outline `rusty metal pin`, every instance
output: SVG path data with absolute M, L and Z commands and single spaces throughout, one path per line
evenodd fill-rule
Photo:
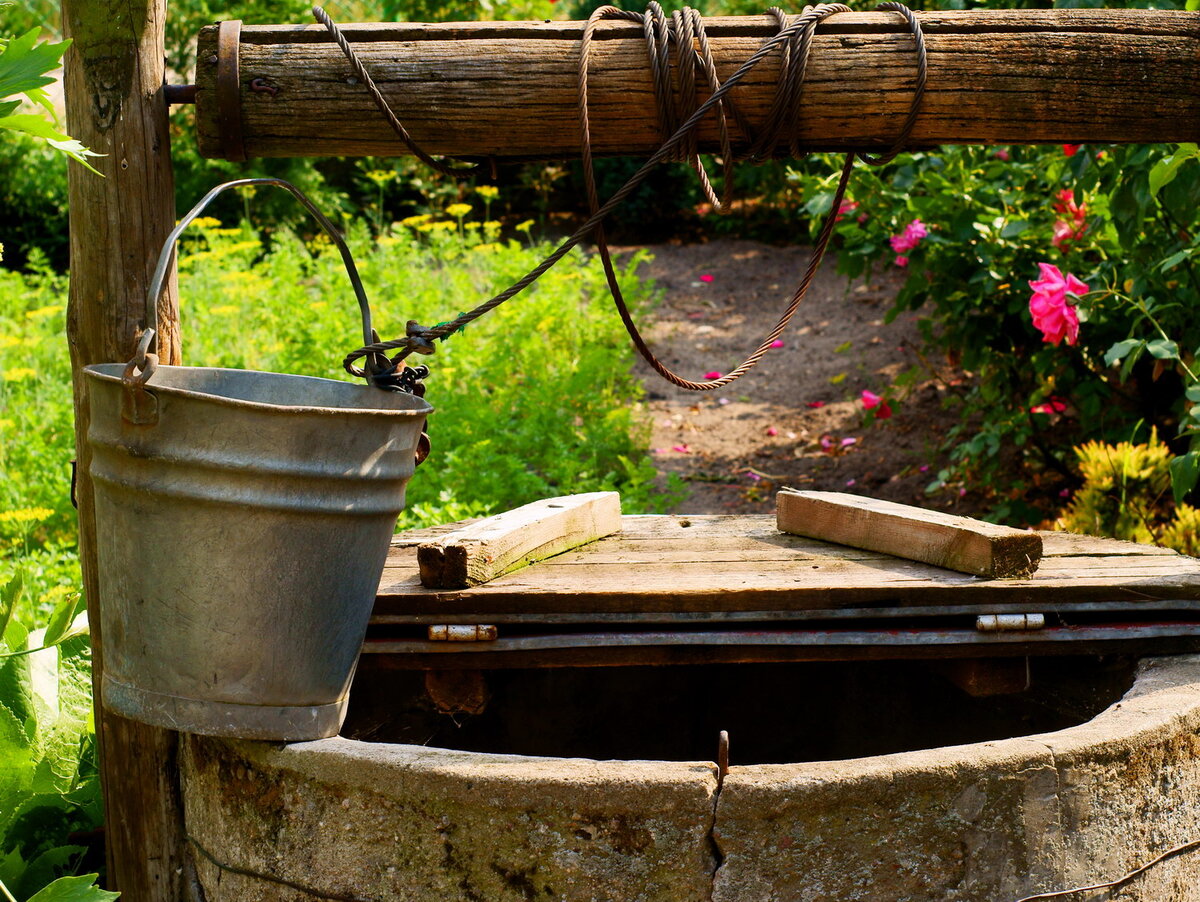
M 266 93 L 273 97 L 279 93 L 280 88 L 272 84 L 262 77 L 257 77 L 250 80 L 249 85 L 249 89 L 256 93 Z
M 719 733 L 717 758 L 718 774 L 718 791 L 722 788 L 725 777 L 729 769 L 729 735 L 728 731 L 723 730 Z

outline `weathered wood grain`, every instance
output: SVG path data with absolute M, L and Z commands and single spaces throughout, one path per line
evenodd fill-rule
M 777 493 L 777 528 L 783 532 L 913 560 L 961 572 L 992 578 L 1027 576 L 1036 571 L 1042 555 L 1042 539 L 1035 533 L 950 514 L 847 493 L 787 490 Z
M 592 542 L 621 529 L 620 498 L 617 492 L 596 492 L 545 499 L 475 522 L 418 546 L 418 565 L 422 584 L 430 588 L 454 589 L 483 584 L 502 574 Z
M 89 399 L 81 368 L 92 363 L 124 361 L 131 358 L 144 317 L 147 289 L 160 247 L 175 221 L 174 190 L 165 102 L 163 98 L 165 0 L 117 3 L 112 0 L 63 0 L 64 31 L 73 41 L 64 61 L 68 132 L 104 156 L 92 160 L 103 179 L 71 163 L 69 174 L 71 280 L 67 324 L 74 388 L 81 565 L 91 627 L 96 729 L 105 806 L 109 888 L 120 889 L 123 899 L 171 902 L 194 899 L 187 878 L 182 813 L 175 762 L 177 734 L 112 715 L 100 705 L 104 655 L 96 555 L 96 526 L 86 438 L 89 421 Z M 178 315 L 173 277 L 159 304 L 158 353 L 163 364 L 179 364 Z
M 930 85 L 910 142 L 914 147 L 956 143 L 1122 142 L 1192 140 L 1200 130 L 1200 97 L 1194 77 L 1200 66 L 1200 18 L 1183 11 L 1099 10 L 974 11 L 917 13 L 927 35 Z M 512 158 L 562 158 L 579 154 L 576 84 L 580 22 L 358 25 L 345 28 L 388 100 L 419 144 L 434 153 Z M 241 40 L 241 114 L 248 156 L 397 155 L 405 153 L 362 86 L 355 83 L 344 57 L 319 26 L 246 26 Z M 880 12 L 835 15 L 818 28 L 804 90 L 805 111 L 796 128 L 804 149 L 877 149 L 888 146 L 906 116 L 915 80 L 913 41 L 896 16 Z M 590 114 L 594 149 L 600 154 L 647 154 L 661 142 L 640 26 L 609 21 L 599 26 L 590 71 Z M 720 75 L 724 80 L 774 32 L 766 16 L 711 19 L 708 32 Z M 204 29 L 198 40 L 197 136 L 202 155 L 223 156 L 215 96 L 215 29 Z M 779 62 L 773 54 L 732 91 L 751 126 L 763 122 L 775 90 Z M 710 119 L 699 130 L 703 149 L 718 150 L 716 123 Z M 250 91 L 253 79 L 263 79 L 276 93 Z
M 1038 572 L 1026 579 L 987 580 L 881 554 L 778 533 L 770 516 L 728 517 L 625 516 L 621 533 L 468 590 L 431 590 L 420 585 L 415 548 L 393 547 L 380 583 L 375 612 L 378 617 L 428 615 L 572 614 L 770 612 L 945 606 L 978 607 L 1028 606 L 1029 610 L 1053 609 L 1066 604 L 1124 603 L 1133 606 L 1165 600 L 1194 601 L 1200 598 L 1200 561 L 1165 550 L 1109 540 L 1042 532 L 1045 553 Z

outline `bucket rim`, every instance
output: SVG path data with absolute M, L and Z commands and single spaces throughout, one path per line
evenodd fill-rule
M 405 418 L 432 414 L 436 409 L 423 398 L 405 393 L 417 405 L 411 409 L 400 409 L 381 407 L 336 407 L 280 404 L 248 400 L 176 386 L 156 384 L 152 380 L 145 385 L 146 389 L 171 395 L 219 402 L 232 407 L 253 410 L 322 415 L 385 415 Z M 229 373 L 303 380 L 338 385 L 354 390 L 360 389 L 371 390 L 369 386 L 323 377 L 250 370 L 224 367 L 200 367 L 169 365 L 159 365 L 157 372 L 186 371 L 194 372 Z M 99 363 L 85 366 L 82 371 L 89 376 L 103 382 L 121 384 L 126 364 L 112 363 Z

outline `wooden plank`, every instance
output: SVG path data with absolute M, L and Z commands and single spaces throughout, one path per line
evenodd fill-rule
M 777 527 L 784 532 L 878 552 L 989 578 L 1026 577 L 1037 570 L 1042 554 L 1042 539 L 1036 533 L 902 504 L 845 493 L 783 489 L 777 495 Z
M 945 606 L 1035 610 L 1103 603 L 1130 605 L 1200 600 L 1200 561 L 1166 550 L 1097 538 L 1041 533 L 1051 553 L 1029 579 L 987 580 L 923 564 L 779 533 L 771 516 L 721 517 L 624 516 L 622 532 L 470 590 L 432 590 L 420 585 L 415 548 L 393 548 L 382 578 L 375 611 L 377 616 L 520 615 L 710 614 L 858 609 L 864 611 Z M 608 553 L 613 546 L 638 552 Z
M 1200 129 L 1200 96 L 1193 87 L 1200 56 L 1200 19 L 1184 11 L 1100 10 L 917 12 L 928 37 L 929 86 L 911 141 L 913 147 L 957 143 L 1190 141 Z M 432 153 L 538 159 L 578 156 L 579 132 L 575 82 L 582 22 L 403 24 L 346 26 L 353 42 L 397 114 L 419 144 Z M 252 156 L 400 155 L 406 152 L 323 29 L 315 26 L 247 26 L 242 30 L 240 111 L 246 153 Z M 818 29 L 806 77 L 804 115 L 796 125 L 802 149 L 877 149 L 890 143 L 907 114 L 915 73 L 912 39 L 894 13 L 850 13 L 833 16 Z M 660 144 L 653 90 L 639 25 L 608 21 L 599 26 L 590 72 L 590 116 L 594 150 L 599 154 L 647 154 Z M 709 19 L 710 42 L 721 78 L 727 78 L 775 31 L 766 16 Z M 216 64 L 215 29 L 206 29 L 199 37 L 197 76 L 197 136 L 202 155 L 222 154 L 215 86 Z M 779 56 L 772 54 L 730 94 L 752 127 L 765 120 L 776 89 Z M 698 131 L 701 150 L 718 151 L 718 126 L 710 116 Z M 248 85 L 259 78 L 278 90 L 255 93 Z M 748 138 L 735 128 L 737 146 L 745 148 Z
M 98 177 L 73 164 L 68 167 L 70 216 L 70 288 L 67 327 L 74 387 L 80 542 L 79 549 L 91 631 L 96 731 L 105 808 L 109 889 L 119 889 L 123 899 L 169 902 L 192 899 L 176 763 L 177 734 L 112 715 L 100 705 L 104 655 L 96 555 L 96 526 L 86 438 L 89 421 L 87 383 L 79 376 L 82 366 L 130 359 L 144 318 L 147 288 L 160 247 L 176 219 L 166 103 L 163 99 L 165 1 L 63 0 L 64 31 L 73 42 L 65 57 L 65 91 L 68 132 L 101 155 L 92 161 L 105 177 Z M 178 314 L 173 269 L 159 304 L 158 354 L 163 364 L 179 364 Z
M 421 583 L 430 588 L 453 589 L 481 585 L 505 573 L 592 542 L 621 529 L 620 501 L 618 492 L 596 492 L 544 499 L 476 522 L 419 546 L 417 554 Z

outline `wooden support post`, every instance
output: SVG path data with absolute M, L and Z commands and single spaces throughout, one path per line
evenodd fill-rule
M 952 144 L 1191 141 L 1199 132 L 1200 16 L 1184 11 L 1098 10 L 974 10 L 917 13 L 927 38 L 929 87 L 910 142 L 913 147 Z M 542 159 L 579 155 L 576 79 L 582 22 L 483 22 L 479 23 L 351 25 L 344 30 L 396 112 L 418 143 L 431 153 Z M 226 28 L 226 49 L 219 47 L 216 27 L 203 30 L 199 39 L 196 95 L 198 139 L 202 154 L 236 159 L 277 156 L 400 155 L 406 152 L 323 27 L 290 25 Z M 889 145 L 908 112 L 916 72 L 913 40 L 897 14 L 849 13 L 832 16 L 818 28 L 805 80 L 803 116 L 796 126 L 803 149 L 878 149 Z M 647 154 L 659 145 L 653 89 L 640 25 L 607 21 L 598 28 L 590 69 L 590 116 L 593 147 L 597 154 Z M 776 30 L 761 16 L 713 18 L 707 28 L 718 71 L 724 80 Z M 730 93 L 752 126 L 764 122 L 777 88 L 778 54 L 772 54 Z M 709 117 L 698 132 L 703 150 L 718 150 L 716 119 Z M 736 143 L 744 148 L 748 141 L 735 127 Z
M 104 156 L 94 161 L 104 178 L 70 165 L 70 291 L 68 321 L 75 403 L 81 564 L 92 633 L 96 729 L 105 802 L 110 884 L 131 902 L 176 902 L 192 898 L 186 888 L 185 848 L 175 760 L 177 734 L 107 714 L 100 702 L 100 680 L 103 668 L 103 637 L 100 633 L 94 511 L 86 436 L 89 423 L 87 388 L 79 369 L 92 363 L 124 361 L 131 358 L 144 317 L 146 294 L 155 260 L 175 217 L 166 105 L 163 98 L 165 0 L 62 0 L 64 30 L 74 42 L 66 57 L 67 124 L 71 134 Z M 179 363 L 178 318 L 173 281 L 160 304 L 158 352 L 162 363 Z

